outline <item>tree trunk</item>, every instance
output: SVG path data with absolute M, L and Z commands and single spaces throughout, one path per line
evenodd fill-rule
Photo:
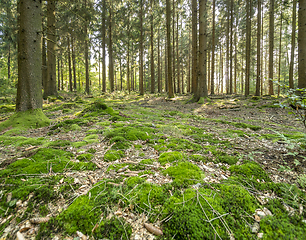
M 46 45 L 46 41 L 44 36 L 43 35 L 42 42 L 42 84 L 44 91 L 47 89 L 47 62 Z
M 226 54 L 225 71 L 225 80 L 226 94 L 230 93 L 229 92 L 229 70 L 230 46 L 230 5 L 229 1 L 231 0 L 227 0 L 226 4 L 227 6 L 227 18 L 226 35 Z
M 139 14 L 140 22 L 140 44 L 139 48 L 140 53 L 139 56 L 140 60 L 139 77 L 139 87 L 140 95 L 144 95 L 144 83 L 143 78 L 144 80 L 143 71 L 143 47 L 144 49 L 143 44 L 143 0 L 140 0 L 140 10 Z
M 42 108 L 42 89 L 41 85 L 42 73 L 41 69 L 42 67 L 42 58 L 41 45 L 42 31 L 41 26 L 42 22 L 41 17 L 41 1 L 24 0 L 19 2 L 19 31 L 18 54 L 18 82 L 17 87 L 16 108 L 16 112 Z
M 252 7 L 251 4 L 251 0 L 246 0 L 247 15 L 246 24 L 246 58 L 245 77 L 245 96 L 247 96 L 249 95 L 250 83 L 250 63 L 251 39 L 251 11 Z
M 273 85 L 273 60 L 274 42 L 274 0 L 270 0 L 270 9 L 269 18 L 270 16 L 269 25 L 270 23 L 269 28 L 269 95 L 273 95 L 274 94 Z
M 299 63 L 298 72 L 298 88 L 306 88 L 306 57 L 305 59 L 306 53 L 306 0 L 299 0 L 298 25 L 299 23 L 298 42 L 298 48 L 299 52 L 298 59 Z
M 177 12 L 177 24 L 176 41 L 176 49 L 177 65 L 177 92 L 180 93 L 181 93 L 181 89 L 180 76 L 180 64 L 179 47 L 179 40 L 178 42 L 179 36 L 178 38 L 179 32 L 179 15 Z
M 208 97 L 207 86 L 207 34 L 206 29 L 207 23 L 206 8 L 207 0 L 200 0 L 199 3 L 199 73 L 198 90 L 196 95 L 195 96 L 195 101 L 197 101 L 202 97 Z
M 281 66 L 281 62 L 282 48 L 281 50 L 282 46 L 282 10 L 281 8 L 280 22 L 281 20 L 280 25 L 280 30 L 279 35 L 280 33 L 279 37 L 280 35 L 279 46 L 279 55 L 278 70 L 278 95 L 279 97 L 280 91 L 280 84 L 279 86 L 280 82 Z
M 48 98 L 47 97 L 52 95 L 57 96 L 56 79 L 56 56 L 55 47 L 56 39 L 55 18 L 55 1 L 49 1 L 51 0 L 47 1 L 47 40 L 48 38 L 47 45 L 47 76 L 46 85 L 44 91 L 44 98 Z
M 85 75 L 86 77 L 85 90 L 87 94 L 90 94 L 90 87 L 89 70 L 89 57 L 88 50 L 89 52 L 88 41 L 88 18 L 86 14 L 85 19 L 85 45 L 84 43 L 85 51 Z M 87 0 L 85 0 L 85 11 L 87 11 Z
M 172 55 L 173 59 L 172 63 L 172 67 L 173 85 L 174 93 L 178 92 L 177 91 L 176 80 L 176 62 L 175 45 L 175 13 L 175 0 L 172 0 L 173 6 L 172 13 L 173 11 L 172 22 Z
M 154 46 L 153 42 L 154 38 L 153 25 L 153 0 L 151 0 L 151 31 L 151 37 L 150 41 L 151 47 L 151 93 L 154 93 L 155 91 L 155 80 L 154 63 Z
M 261 0 L 258 0 L 258 7 L 257 24 L 257 72 L 256 85 L 256 89 L 255 96 L 260 96 L 260 82 L 261 70 L 260 72 L 261 64 Z
M 171 37 L 171 31 L 170 27 L 171 21 L 171 13 L 170 4 L 170 0 L 166 0 L 166 15 L 167 39 L 167 48 L 168 56 L 167 69 L 168 77 L 167 76 L 168 83 L 168 96 L 169 98 L 173 98 L 174 96 L 173 88 L 172 75 L 172 56 Z
M 110 2 L 109 13 L 109 52 L 109 75 L 110 87 L 110 91 L 113 92 L 114 90 L 114 67 L 113 52 L 113 48 L 112 31 L 112 2 Z
M 61 75 L 60 76 L 61 70 L 60 72 L 61 68 L 60 64 L 60 60 L 59 56 L 57 60 L 57 64 L 58 70 L 57 68 L 58 72 L 58 85 L 57 83 L 58 87 L 57 85 L 57 90 L 60 91 L 61 81 L 61 77 L 60 79 Z
M 76 64 L 75 49 L 74 38 L 72 34 L 71 37 L 71 44 L 72 58 L 72 62 L 73 78 L 73 89 L 76 90 L 77 88 L 76 72 Z M 100 75 L 99 76 L 100 78 Z
M 102 57 L 102 92 L 106 92 L 106 32 L 105 28 L 106 14 L 105 14 L 107 10 L 106 5 L 106 4 L 105 0 L 103 0 L 103 4 L 102 19 L 102 52 L 103 50 Z
M 292 21 L 292 27 L 291 44 L 291 56 L 290 61 L 289 78 L 289 88 L 294 88 L 293 74 L 294 70 L 294 60 L 295 44 L 295 40 L 296 22 L 296 0 L 293 0 L 293 4 Z
M 64 90 L 64 68 L 63 70 L 64 67 L 62 57 L 61 60 L 61 90 Z
M 211 95 L 214 95 L 215 93 L 214 89 L 215 87 L 214 79 L 215 65 L 215 0 L 213 0 L 213 8 L 212 31 L 212 50 L 211 67 L 211 85 L 210 87 Z
M 71 92 L 73 91 L 72 76 L 72 72 L 71 57 L 70 41 L 70 37 L 68 35 L 67 39 L 68 51 L 68 58 L 69 74 L 69 91 Z
M 161 56 L 160 49 L 160 28 L 158 28 L 158 91 L 160 94 L 161 90 L 161 59 L 159 58 L 161 58 L 160 54 Z
M 192 0 L 192 93 L 196 93 L 197 91 L 197 78 L 198 74 L 197 65 L 197 0 Z

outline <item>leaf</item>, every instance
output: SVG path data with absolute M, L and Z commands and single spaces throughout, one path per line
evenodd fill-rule
M 159 236 L 163 235 L 163 233 L 159 228 L 155 227 L 154 226 L 150 224 L 144 223 L 145 228 L 151 233 L 157 236 Z

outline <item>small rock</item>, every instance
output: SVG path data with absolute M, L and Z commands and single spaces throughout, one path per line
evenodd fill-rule
M 257 215 L 262 219 L 266 216 L 265 212 L 260 209 L 257 209 L 256 211 L 256 215 Z
M 8 193 L 7 198 L 7 203 L 11 201 L 12 197 L 12 193 L 10 193 L 12 192 Z
M 270 210 L 264 207 L 263 210 L 267 217 L 268 216 L 273 216 L 273 215 Z
M 254 218 L 256 222 L 260 222 L 261 219 L 260 216 L 256 215 L 255 214 Z
M 259 238 L 263 238 L 263 233 L 258 233 L 257 236 Z
M 18 207 L 22 206 L 22 201 L 20 200 L 19 199 L 16 203 L 16 207 L 20 208 Z
M 254 233 L 258 233 L 258 232 L 260 228 L 260 227 L 259 223 L 255 222 L 251 227 L 251 232 Z

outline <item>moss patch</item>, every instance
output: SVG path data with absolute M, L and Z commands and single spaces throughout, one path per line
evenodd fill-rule
M 162 153 L 159 158 L 158 161 L 163 165 L 167 163 L 170 163 L 175 161 L 179 161 L 183 159 L 183 157 L 182 153 L 175 151 L 171 152 Z
M 179 162 L 176 166 L 172 166 L 163 171 L 164 174 L 167 174 L 173 178 L 175 183 L 180 184 L 186 183 L 188 184 L 192 184 L 196 182 L 195 180 L 199 180 L 204 177 L 204 175 L 202 171 L 201 171 L 199 167 L 189 162 Z
M 4 122 L 0 123 L 0 132 L 8 128 L 9 127 L 17 128 L 21 129 L 36 128 L 48 126 L 50 124 L 50 120 L 46 117 L 42 110 L 43 109 L 37 109 L 33 110 L 29 110 L 24 112 L 18 112 L 12 115 L 9 119 Z
M 110 150 L 106 152 L 104 156 L 104 161 L 110 162 L 120 159 L 125 156 L 124 152 L 120 150 Z

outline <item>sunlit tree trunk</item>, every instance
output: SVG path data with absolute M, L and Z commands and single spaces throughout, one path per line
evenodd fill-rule
M 85 75 L 86 79 L 85 86 L 85 90 L 87 94 L 90 94 L 90 87 L 89 70 L 89 57 L 88 37 L 88 18 L 86 14 L 85 19 L 85 27 L 84 31 L 85 37 L 85 42 L 84 46 L 85 50 Z M 87 12 L 87 0 L 85 0 L 85 9 Z
M 251 0 L 246 0 L 247 15 L 246 24 L 246 58 L 245 77 L 245 96 L 247 96 L 249 95 L 250 85 L 250 63 L 251 39 L 251 10 L 252 6 L 251 4 Z
M 109 75 L 110 87 L 110 91 L 113 92 L 114 90 L 114 70 L 113 50 L 113 46 L 112 31 L 112 2 L 110 2 L 109 13 L 109 52 Z
M 106 17 L 106 4 L 105 0 L 103 0 L 102 21 L 102 56 L 102 92 L 106 92 L 106 29 L 105 25 Z
M 213 8 L 212 31 L 212 50 L 211 67 L 211 83 L 210 87 L 211 95 L 214 95 L 215 93 L 214 89 L 215 87 L 214 79 L 215 69 L 215 10 L 216 12 L 215 7 L 216 7 L 215 0 L 213 0 Z
M 70 38 L 68 35 L 67 40 L 68 59 L 69 73 L 69 91 L 71 92 L 73 91 L 72 76 L 72 71 L 71 56 L 71 51 Z
M 155 81 L 154 58 L 154 45 L 153 40 L 154 40 L 153 23 L 154 25 L 153 18 L 153 0 L 151 0 L 150 4 L 151 6 L 151 27 L 151 37 L 150 41 L 151 45 L 151 93 L 154 93 L 155 91 Z
M 160 94 L 161 90 L 161 59 L 159 58 L 161 58 L 160 54 L 161 56 L 160 49 L 160 30 L 158 27 L 158 91 Z

